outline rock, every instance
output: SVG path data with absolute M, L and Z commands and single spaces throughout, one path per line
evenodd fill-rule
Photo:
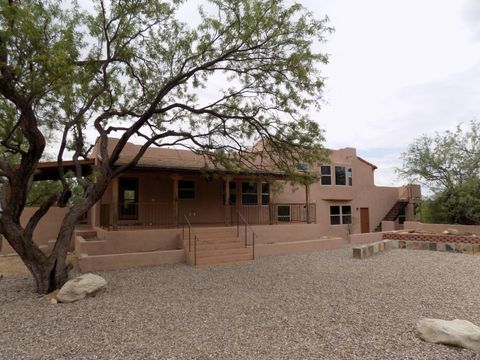
M 60 302 L 64 303 L 68 303 L 76 301 L 84 298 L 88 295 L 93 295 L 106 286 L 107 283 L 105 279 L 95 274 L 88 273 L 84 274 L 65 283 L 56 296 L 56 299 Z
M 438 319 L 422 319 L 417 324 L 417 329 L 422 339 L 428 342 L 435 343 L 439 343 L 457 346 L 480 352 L 480 328 L 467 320 L 461 320 L 457 319 L 450 321 Z
M 458 235 L 459 233 L 459 231 L 455 229 L 450 228 L 445 230 L 442 233 L 446 235 Z

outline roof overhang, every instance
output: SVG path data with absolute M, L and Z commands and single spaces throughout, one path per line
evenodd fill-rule
M 38 164 L 36 171 L 34 175 L 34 181 L 55 180 L 59 180 L 59 165 L 57 161 L 53 161 L 49 162 L 42 162 Z M 81 167 L 83 176 L 89 176 L 92 172 L 93 166 L 95 163 L 95 159 L 89 159 L 85 160 L 79 160 L 78 162 Z M 71 171 L 75 171 L 76 166 L 74 160 L 63 161 L 62 167 L 65 173 Z

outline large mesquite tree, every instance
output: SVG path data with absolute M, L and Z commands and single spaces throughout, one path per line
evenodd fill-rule
M 0 178 L 2 182 L 0 231 L 20 256 L 34 277 L 36 292 L 45 293 L 60 287 L 68 278 L 66 260 L 68 247 L 76 222 L 101 197 L 112 178 L 136 163 L 149 146 L 182 146 L 204 155 L 214 165 L 234 170 L 267 164 L 292 175 L 297 162 L 315 162 L 324 156 L 322 132 L 307 114 L 312 105 L 317 105 L 323 84 L 319 66 L 327 62 L 327 57 L 317 50 L 330 30 L 325 19 L 317 20 L 299 4 L 289 5 L 280 0 L 210 0 L 198 11 L 199 21 L 190 26 L 179 19 L 178 10 L 186 2 L 178 0 L 139 0 L 93 1 L 90 7 L 81 7 L 72 1 L 0 0 L 0 102 L 1 132 Z M 62 164 L 68 152 L 74 161 L 76 184 L 81 186 L 82 193 L 63 219 L 52 254 L 47 256 L 32 242 L 32 235 L 39 221 L 53 205 L 66 206 L 71 195 L 71 183 Z M 38 164 L 45 152 L 55 152 L 61 186 L 47 196 L 25 226 L 19 223 Z M 97 135 L 101 158 L 92 178 L 83 176 L 80 162 L 88 153 L 87 132 L 91 138 Z M 122 150 L 131 137 L 142 140 L 144 144 L 136 157 L 129 164 L 114 166 Z M 114 149 L 107 152 L 107 140 L 110 135 L 120 138 Z M 58 147 L 46 146 L 46 136 L 54 136 Z

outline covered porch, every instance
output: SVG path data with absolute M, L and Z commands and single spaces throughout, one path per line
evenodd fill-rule
M 280 176 L 269 176 L 226 174 L 203 174 L 199 172 L 170 172 L 141 169 L 135 169 L 114 179 L 101 201 L 96 207 L 98 225 L 105 230 L 169 228 L 179 227 L 188 220 L 193 226 L 232 226 L 237 224 L 242 216 L 250 225 L 270 225 L 300 223 L 316 223 L 316 204 L 309 201 L 309 185 L 304 186 L 305 202 L 289 203 L 275 202 L 275 197 L 272 190 L 274 182 L 283 180 Z

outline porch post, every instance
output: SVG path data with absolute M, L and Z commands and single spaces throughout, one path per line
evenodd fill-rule
M 276 216 L 275 212 L 272 212 L 272 206 L 273 208 L 272 201 L 272 184 L 273 182 L 270 178 L 268 181 L 269 193 L 268 212 L 269 219 L 269 223 L 271 226 L 274 222 L 274 217 Z
M 224 191 L 225 197 L 224 202 L 225 200 L 225 206 L 224 211 L 225 211 L 224 215 L 225 225 L 230 225 L 230 216 L 231 218 L 230 209 L 230 187 L 229 185 L 231 180 L 231 176 L 230 175 L 226 175 L 225 177 L 224 175 L 224 187 L 225 185 Z
M 310 214 L 310 184 L 308 181 L 305 185 L 306 206 L 306 210 L 307 224 L 309 224 L 311 223 Z
M 179 227 L 179 216 L 178 195 L 178 180 L 182 178 L 181 177 L 180 175 L 175 174 L 170 177 L 173 181 L 173 223 L 175 227 Z
M 119 181 L 118 177 L 115 177 L 112 181 L 112 194 L 111 199 L 112 197 L 110 212 L 110 222 L 112 225 L 113 230 L 117 230 L 118 228 L 118 224 L 119 196 Z

